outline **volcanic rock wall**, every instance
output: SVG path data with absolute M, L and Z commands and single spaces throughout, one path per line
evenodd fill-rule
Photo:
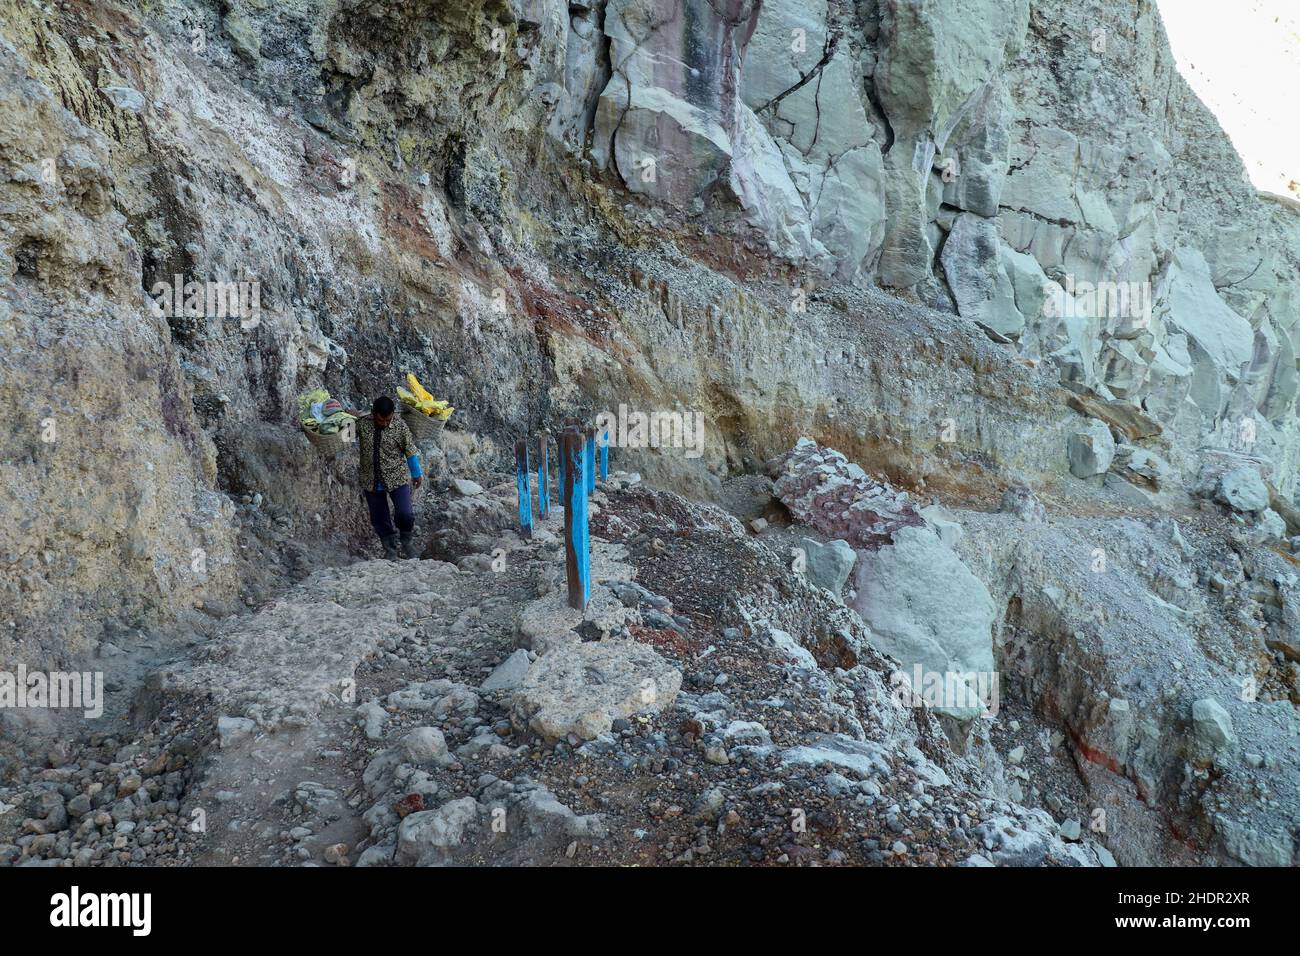
M 1152 3 L 1012 0 L 784 3 L 331 0 L 29 4 L 0 4 L 0 336 L 0 392 L 9 421 L 0 473 L 0 651 L 41 657 L 82 653 L 124 629 L 166 627 L 241 596 L 266 570 L 242 555 L 233 504 L 261 495 L 282 537 L 353 548 L 365 535 L 347 456 L 321 457 L 294 428 L 294 395 L 317 385 L 356 405 L 412 372 L 457 406 L 461 432 L 447 468 L 492 467 L 515 436 L 623 403 L 703 411 L 708 440 L 702 459 L 624 449 L 626 466 L 700 495 L 809 436 L 902 485 L 990 503 L 1013 481 L 1048 490 L 1068 481 L 1067 441 L 1082 411 L 1105 420 L 1127 445 L 1121 461 L 1169 460 L 1170 475 L 1192 483 L 1210 450 L 1247 461 L 1290 498 L 1296 454 L 1294 334 L 1300 235 L 1293 201 L 1255 195 L 1221 131 L 1177 76 Z M 186 281 L 258 281 L 259 321 L 158 315 L 150 291 L 179 274 Z

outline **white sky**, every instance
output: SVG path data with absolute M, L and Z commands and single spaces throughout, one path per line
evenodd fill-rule
M 1287 187 L 1290 182 L 1300 179 L 1300 0 L 1156 0 L 1181 74 L 1214 113 L 1243 159 L 1256 188 L 1272 192 L 1300 194 L 1300 186 Z

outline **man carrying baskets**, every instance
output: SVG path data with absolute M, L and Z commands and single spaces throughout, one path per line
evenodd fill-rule
M 371 524 L 383 545 L 385 559 L 398 560 L 400 536 L 401 555 L 411 560 L 419 556 L 413 541 L 415 522 L 411 488 L 419 488 L 423 480 L 418 448 L 407 425 L 396 413 L 395 402 L 386 395 L 374 400 L 370 415 L 357 415 L 356 434 L 359 452 L 359 481 L 368 507 Z M 389 498 L 393 508 L 390 514 Z

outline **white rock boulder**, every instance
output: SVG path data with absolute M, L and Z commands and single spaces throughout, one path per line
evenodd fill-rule
M 992 626 L 995 618 L 994 602 L 985 586 L 950 548 L 929 528 L 905 527 L 894 533 L 894 543 L 873 551 L 860 551 L 854 578 L 856 592 L 854 607 L 871 628 L 871 641 L 878 649 L 898 659 L 909 674 L 918 663 L 924 671 L 935 674 L 990 674 L 993 670 Z
M 1256 512 L 1268 508 L 1270 499 L 1267 487 L 1256 468 L 1250 465 L 1240 465 L 1224 473 L 1220 480 L 1216 495 L 1218 500 L 1239 512 Z
M 614 720 L 640 713 L 657 713 L 672 705 L 681 687 L 681 673 L 650 647 L 633 641 L 607 641 L 566 644 L 555 648 L 535 661 L 520 686 L 513 705 L 516 721 L 549 740 L 573 735 L 589 741 L 610 730 Z
M 1105 473 L 1109 468 L 1115 456 L 1116 446 L 1109 428 L 1105 423 L 1095 419 L 1090 419 L 1070 435 L 1067 444 L 1067 451 L 1071 473 L 1077 478 L 1086 478 Z

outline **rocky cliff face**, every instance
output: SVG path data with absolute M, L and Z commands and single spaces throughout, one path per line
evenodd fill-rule
M 845 597 L 893 654 L 945 628 L 907 621 L 871 581 L 919 573 L 935 556 L 990 609 L 949 648 L 929 648 L 918 659 L 1006 662 L 1008 635 L 1032 633 L 1039 677 L 1022 687 L 1023 703 L 1070 740 L 1091 787 L 1133 810 L 1132 831 L 1112 845 L 1125 862 L 1181 860 L 1167 826 L 1215 860 L 1289 862 L 1295 819 L 1246 796 L 1259 777 L 1284 790 L 1295 683 L 1295 580 L 1279 542 L 1295 532 L 1297 322 L 1300 318 L 1300 208 L 1290 199 L 1255 194 L 1219 126 L 1177 76 L 1153 3 L 1070 0 L 579 1 L 225 0 L 0 3 L 0 395 L 9 418 L 0 452 L 0 657 L 48 667 L 210 637 L 224 617 L 368 546 L 349 455 L 320 456 L 295 427 L 295 395 L 318 385 L 356 406 L 411 372 L 456 406 L 460 428 L 429 449 L 436 492 L 421 506 L 439 558 L 482 549 L 501 522 L 448 527 L 447 479 L 501 469 L 514 438 L 617 406 L 701 411 L 706 435 L 699 459 L 661 449 L 618 449 L 621 466 L 696 497 L 717 497 L 807 436 L 920 499 L 936 495 L 954 511 L 898 541 L 871 540 Z M 1253 757 L 1246 771 L 1167 742 L 1190 734 L 1194 699 L 1227 703 Z M 255 319 L 159 309 L 156 284 L 257 282 Z M 1108 631 L 1092 609 L 1118 600 L 1114 580 L 1081 571 L 1097 547 L 1155 599 L 1121 606 L 1164 638 L 1146 643 L 1135 623 Z M 1202 535 L 1160 575 L 1141 555 L 1167 547 L 1181 520 Z M 1264 696 L 1232 701 L 1247 673 Z M 1143 648 L 1142 675 L 1126 663 L 1135 641 Z

